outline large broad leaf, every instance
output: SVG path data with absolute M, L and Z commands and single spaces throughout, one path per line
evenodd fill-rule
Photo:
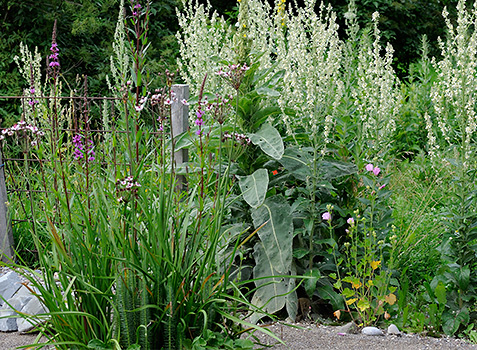
M 254 225 L 257 228 L 265 222 L 268 222 L 263 228 L 258 231 L 260 242 L 255 245 L 253 254 L 255 261 L 255 266 L 253 270 L 256 285 L 258 288 L 252 299 L 253 304 L 268 314 L 272 314 L 282 309 L 285 305 L 288 297 L 293 301 L 293 296 L 289 295 L 294 285 L 294 280 L 286 277 L 291 272 L 292 256 L 292 232 L 293 228 L 292 219 L 290 213 L 290 207 L 284 198 L 280 196 L 276 196 L 266 199 L 262 206 L 251 212 Z M 250 319 L 255 323 L 265 315 L 260 312 L 255 312 Z M 290 306 L 289 312 L 293 313 L 293 306 Z
M 288 279 L 288 286 L 287 295 L 285 296 L 286 302 L 286 309 L 291 322 L 295 322 L 298 310 L 298 299 L 296 291 L 294 291 L 295 287 L 296 287 L 295 278 L 292 278 Z M 292 263 L 291 270 L 291 275 L 296 275 L 296 269 L 295 264 Z
M 308 151 L 292 147 L 288 147 L 284 152 L 284 154 L 280 160 L 280 163 L 297 179 L 302 181 L 306 181 L 306 178 L 312 175 L 312 172 L 310 166 L 311 161 L 311 157 Z
M 257 133 L 248 135 L 250 138 L 253 144 L 258 145 L 262 150 L 266 154 L 275 159 L 280 160 L 284 153 L 284 145 L 281 136 L 277 130 L 272 126 L 268 124 L 264 124 Z
M 283 197 L 279 196 L 274 196 L 266 199 L 262 206 L 252 211 L 252 217 L 255 228 L 260 227 L 264 222 L 269 222 L 261 229 L 257 233 L 261 241 L 267 249 L 267 259 L 272 266 L 275 272 L 279 274 L 285 274 L 289 272 L 292 260 L 292 256 L 293 224 L 289 205 Z M 256 266 L 256 270 L 260 271 L 260 266 Z
M 263 86 L 256 89 L 256 90 L 259 95 L 263 95 L 271 97 L 276 97 L 280 96 L 280 92 L 278 92 L 278 91 L 265 86 Z
M 253 208 L 257 208 L 262 204 L 265 199 L 266 193 L 267 192 L 269 179 L 268 172 L 266 169 L 258 169 L 251 175 L 242 177 L 238 176 L 239 180 L 239 184 L 244 200 Z
M 442 328 L 445 334 L 449 336 L 453 336 L 457 331 L 461 325 L 466 326 L 469 322 L 470 318 L 469 314 L 469 310 L 465 307 L 460 310 L 446 311 L 442 316 Z
M 322 177 L 326 180 L 330 181 L 339 177 L 353 174 L 357 173 L 358 169 L 355 164 L 339 161 L 329 161 L 328 160 L 319 162 L 318 167 Z
M 254 130 L 258 128 L 261 125 L 270 117 L 281 113 L 282 112 L 280 107 L 274 106 L 269 106 L 259 110 L 254 113 L 251 119 L 252 119 L 252 126 Z
M 289 293 L 290 287 L 289 288 L 290 279 L 285 277 L 271 277 L 257 280 L 255 282 L 257 289 L 252 298 L 251 303 L 258 308 L 259 308 L 265 312 L 254 312 L 251 316 L 250 320 L 252 323 L 256 323 L 267 314 L 273 314 L 281 310 L 286 304 L 286 295 Z M 256 265 L 254 268 L 254 278 L 259 278 L 269 276 L 273 276 L 278 274 L 275 270 L 268 254 L 269 250 L 269 247 L 265 248 L 264 243 L 260 242 L 254 246 L 254 251 L 253 255 L 255 260 Z

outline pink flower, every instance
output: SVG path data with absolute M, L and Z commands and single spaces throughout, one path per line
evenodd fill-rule
M 374 168 L 373 164 L 369 163 L 370 164 L 367 164 L 365 168 L 366 170 L 371 172 L 371 170 L 372 172 Z
M 355 222 L 353 218 L 354 217 L 350 217 L 349 219 L 348 217 L 347 223 L 352 226 L 353 226 Z
M 387 184 L 384 184 L 382 185 L 378 188 L 379 190 L 383 189 L 386 185 Z
M 322 214 L 322 219 L 325 221 L 331 221 L 331 214 L 328 212 L 326 212 Z
M 381 170 L 379 167 L 376 167 L 372 170 L 375 176 L 378 176 Z

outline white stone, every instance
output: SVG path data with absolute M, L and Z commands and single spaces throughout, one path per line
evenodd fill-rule
M 362 334 L 372 336 L 380 336 L 384 335 L 382 331 L 379 329 L 375 327 L 366 327 L 362 329 Z
M 0 331 L 4 332 L 8 332 L 17 331 L 17 318 L 9 317 L 16 315 L 16 312 L 10 309 L 3 309 L 1 310 L 0 311 Z
M 3 306 L 5 302 L 3 301 L 10 299 L 20 288 L 22 286 L 20 277 L 15 271 L 10 271 L 0 277 L 0 295 L 3 299 L 0 298 L 0 306 Z
M 40 302 L 37 297 L 32 297 L 29 301 L 20 311 L 24 314 L 34 316 L 40 314 L 48 312 Z M 18 332 L 27 332 L 31 330 L 35 327 L 42 322 L 40 319 L 33 317 L 28 319 L 22 318 L 17 319 Z
M 392 335 L 396 335 L 400 336 L 401 334 L 401 333 L 397 326 L 393 324 L 389 325 L 389 326 L 387 330 L 387 334 Z

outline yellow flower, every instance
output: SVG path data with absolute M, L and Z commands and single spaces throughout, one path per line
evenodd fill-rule
M 351 298 L 353 299 L 346 300 L 346 304 L 349 305 L 350 305 L 357 301 L 359 299 L 357 298 Z
M 380 266 L 381 262 L 382 261 L 372 261 L 371 264 L 372 269 L 375 270 Z
M 353 281 L 352 283 L 352 287 L 356 289 L 360 288 L 362 284 L 361 283 L 360 281 Z

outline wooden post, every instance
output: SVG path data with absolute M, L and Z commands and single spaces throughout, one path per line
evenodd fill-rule
M 189 129 L 189 125 L 188 119 L 189 117 L 189 106 L 184 104 L 181 101 L 189 99 L 189 86 L 184 84 L 177 84 L 172 86 L 172 90 L 175 94 L 176 102 L 173 102 L 171 106 L 172 120 L 172 132 L 175 142 L 177 141 L 176 137 Z M 176 167 L 178 167 L 182 164 L 188 161 L 188 149 L 182 149 L 174 152 L 174 159 Z M 177 188 L 180 192 L 186 190 L 186 177 L 180 174 L 177 178 Z
M 2 158 L 1 151 L 0 153 L 0 261 L 7 262 L 13 260 L 13 248 L 14 244 L 13 240 L 12 229 L 7 210 L 7 195 L 5 182 L 4 165 Z

